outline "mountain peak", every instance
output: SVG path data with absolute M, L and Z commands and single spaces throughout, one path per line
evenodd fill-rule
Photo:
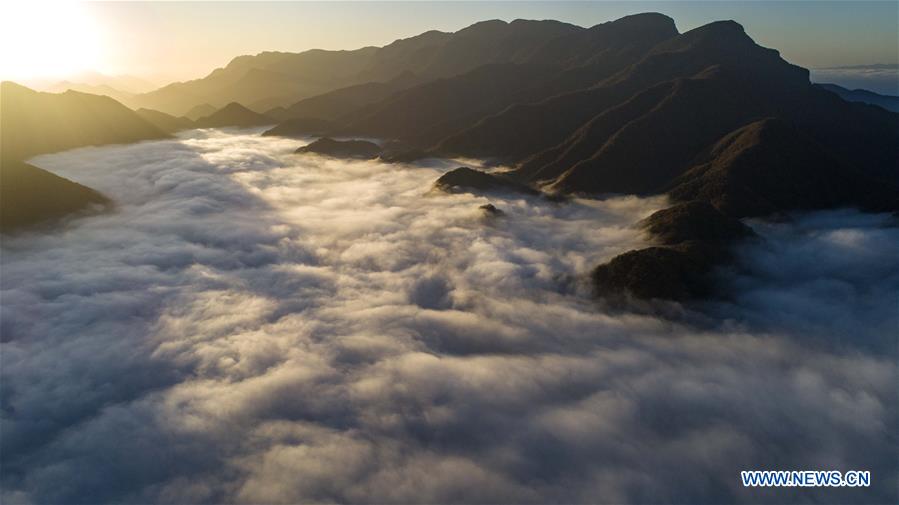
M 230 102 L 225 106 L 211 114 L 195 121 L 195 126 L 200 128 L 221 127 L 236 126 L 243 127 L 267 125 L 274 122 L 266 116 L 255 112 L 237 102 Z
M 237 112 L 250 111 L 248 108 L 237 102 L 230 102 L 225 106 L 220 109 L 219 112 Z
M 466 35 L 481 34 L 492 30 L 505 28 L 508 24 L 507 22 L 497 19 L 488 20 L 477 22 L 455 32 L 456 35 Z
M 7 80 L 0 82 L 0 90 L 4 93 L 11 93 L 15 92 L 24 93 L 37 93 L 37 92 L 27 87 L 12 81 Z
M 670 51 L 688 50 L 693 48 L 706 47 L 719 49 L 728 48 L 736 48 L 756 45 L 754 41 L 747 35 L 742 25 L 734 21 L 726 20 L 709 23 L 684 33 L 679 37 L 672 40 L 670 44 L 666 44 L 664 49 Z
M 697 28 L 696 31 L 717 31 L 722 33 L 727 32 L 745 34 L 745 28 L 739 23 L 733 20 L 719 20 L 707 24 Z
M 618 19 L 604 24 L 612 24 L 632 29 L 669 27 L 676 32 L 675 22 L 671 17 L 657 12 L 649 12 L 630 15 Z

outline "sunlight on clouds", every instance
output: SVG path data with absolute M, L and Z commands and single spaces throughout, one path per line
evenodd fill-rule
M 766 240 L 740 249 L 745 270 L 726 273 L 721 281 L 736 287 L 734 299 L 708 304 L 714 324 L 683 308 L 684 320 L 605 310 L 590 298 L 584 279 L 592 265 L 646 241 L 632 224 L 664 204 L 664 200 L 632 197 L 553 203 L 519 195 L 490 198 L 506 216 L 487 220 L 477 208 L 488 199 L 470 194 L 431 196 L 432 181 L 457 163 L 439 159 L 424 165 L 398 165 L 294 155 L 298 141 L 258 136 L 259 131 L 194 130 L 172 140 L 77 150 L 34 158 L 34 164 L 103 191 L 118 202 L 117 211 L 74 221 L 54 234 L 23 234 L 3 242 L 3 450 L 2 502 L 330 503 L 663 502 L 850 502 L 853 490 L 781 490 L 777 496 L 741 487 L 735 477 L 744 468 L 805 468 L 826 461 L 828 468 L 869 468 L 878 477 L 871 502 L 895 502 L 895 443 L 883 441 L 896 420 L 895 307 L 899 231 L 886 216 L 844 211 L 812 213 L 783 223 L 754 224 Z

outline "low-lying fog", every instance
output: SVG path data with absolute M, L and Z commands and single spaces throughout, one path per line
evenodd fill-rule
M 36 158 L 32 163 L 102 191 L 117 202 L 116 212 L 72 220 L 61 230 L 3 239 L 2 259 L 2 503 L 193 502 L 311 503 L 712 502 L 895 502 L 897 497 L 897 293 L 899 289 L 899 230 L 885 217 L 845 211 L 811 214 L 783 224 L 755 224 L 767 241 L 743 249 L 744 270 L 721 275 L 737 289 L 734 299 L 686 312 L 678 321 L 605 310 L 591 300 L 583 276 L 597 263 L 645 242 L 631 224 L 665 204 L 661 199 L 623 198 L 555 204 L 528 198 L 491 198 L 506 216 L 488 219 L 479 209 L 483 196 L 426 194 L 439 173 L 457 165 L 443 161 L 412 167 L 294 155 L 297 141 L 257 136 L 257 131 L 191 131 L 176 140 L 87 149 Z M 745 469 L 853 469 L 873 471 L 870 489 L 743 489 L 738 472 Z

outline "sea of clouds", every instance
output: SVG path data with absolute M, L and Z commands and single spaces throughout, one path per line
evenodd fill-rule
M 892 217 L 844 211 L 810 214 L 782 223 L 752 223 L 767 240 L 740 250 L 740 268 L 721 272 L 721 282 L 733 286 L 733 298 L 690 308 L 665 306 L 669 318 L 605 308 L 590 298 L 585 274 L 599 262 L 646 243 L 632 224 L 665 204 L 661 199 L 621 198 L 554 203 L 527 197 L 490 198 L 506 215 L 492 218 L 478 209 L 487 197 L 432 194 L 431 183 L 453 163 L 440 160 L 409 166 L 291 154 L 300 142 L 259 136 L 257 131 L 206 130 L 184 133 L 179 139 L 73 151 L 36 158 L 32 163 L 102 191 L 116 202 L 115 212 L 70 220 L 55 231 L 5 237 L 2 244 L 0 486 L 2 503 L 546 503 L 897 502 L 899 228 Z M 870 469 L 872 488 L 744 489 L 738 475 L 744 469 Z
M 810 77 L 813 82 L 822 83 L 834 83 L 850 89 L 863 89 L 886 95 L 899 95 L 899 64 L 874 64 L 870 65 L 847 66 L 823 68 L 810 68 Z

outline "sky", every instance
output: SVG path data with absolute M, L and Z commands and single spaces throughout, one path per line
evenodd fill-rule
M 30 2 L 5 2 L 2 7 L 0 78 L 23 81 L 62 78 L 87 71 L 138 76 L 158 84 L 201 77 L 239 55 L 271 50 L 298 51 L 315 48 L 351 49 L 369 45 L 381 45 L 431 29 L 455 31 L 481 19 L 556 19 L 587 27 L 637 12 L 656 11 L 672 16 L 681 32 L 715 20 L 734 19 L 760 44 L 779 49 L 788 61 L 810 68 L 899 63 L 897 44 L 899 9 L 896 2 L 782 1 L 598 2 L 89 2 Z

